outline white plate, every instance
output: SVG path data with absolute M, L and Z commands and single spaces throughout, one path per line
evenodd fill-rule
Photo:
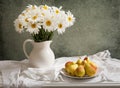
M 62 68 L 60 72 L 63 76 L 75 79 L 90 79 L 98 76 L 98 73 L 97 73 L 93 76 L 90 77 L 86 75 L 83 77 L 72 76 L 68 73 L 66 72 L 64 68 L 63 69 Z

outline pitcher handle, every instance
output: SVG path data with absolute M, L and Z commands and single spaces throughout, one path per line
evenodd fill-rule
M 29 43 L 27 42 L 33 43 L 33 40 L 32 39 L 28 39 L 24 41 L 23 46 L 23 50 L 25 55 L 29 60 L 29 56 L 26 51 L 26 43 Z

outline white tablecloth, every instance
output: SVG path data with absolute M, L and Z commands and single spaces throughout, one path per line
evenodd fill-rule
M 111 59 L 110 52 L 107 50 L 104 51 L 90 56 L 89 57 L 90 59 L 96 63 L 101 71 L 97 77 L 91 79 L 83 80 L 79 80 L 68 78 L 59 74 L 61 69 L 62 68 L 63 68 L 66 61 L 75 61 L 77 60 L 79 56 L 69 57 L 65 57 L 57 58 L 54 65 L 51 67 L 47 67 L 43 69 L 34 68 L 30 68 L 28 63 L 29 61 L 25 59 L 26 60 L 20 61 L 0 61 L 0 70 L 1 74 L 0 79 L 0 86 L 7 88 L 12 87 L 38 87 L 38 86 L 40 87 L 47 83 L 49 84 L 50 83 L 71 83 L 71 82 L 75 84 L 86 83 L 120 83 L 120 60 L 112 58 Z M 81 56 L 82 60 L 85 56 Z

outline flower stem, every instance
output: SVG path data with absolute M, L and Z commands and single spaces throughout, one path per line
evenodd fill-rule
M 38 30 L 40 30 L 38 34 L 32 34 L 32 36 L 35 42 L 40 42 L 45 41 L 52 40 L 54 34 L 51 30 L 50 32 L 46 30 L 45 31 L 42 27 L 41 29 Z

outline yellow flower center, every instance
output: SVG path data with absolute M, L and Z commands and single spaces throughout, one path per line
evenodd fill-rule
M 29 22 L 27 17 L 25 20 L 25 22 Z
M 38 15 L 36 15 L 31 18 L 34 20 L 38 18 Z
M 44 7 L 43 5 L 43 9 L 47 10 L 48 8 L 49 7 L 45 5 Z
M 31 24 L 32 29 L 33 28 L 36 28 L 36 24 Z
M 61 29 L 63 26 L 61 23 L 57 25 L 59 26 L 58 27 Z
M 68 17 L 68 21 L 72 21 L 72 18 L 70 17 Z
M 19 29 L 22 29 L 22 24 L 20 22 L 18 25 Z
M 50 25 L 52 24 L 50 20 L 48 20 L 47 22 L 46 20 L 46 25 L 48 26 L 52 26 Z
M 25 16 L 24 12 L 23 14 L 22 12 L 22 16 Z
M 56 10 L 56 14 L 60 13 L 59 12 L 59 10 Z

